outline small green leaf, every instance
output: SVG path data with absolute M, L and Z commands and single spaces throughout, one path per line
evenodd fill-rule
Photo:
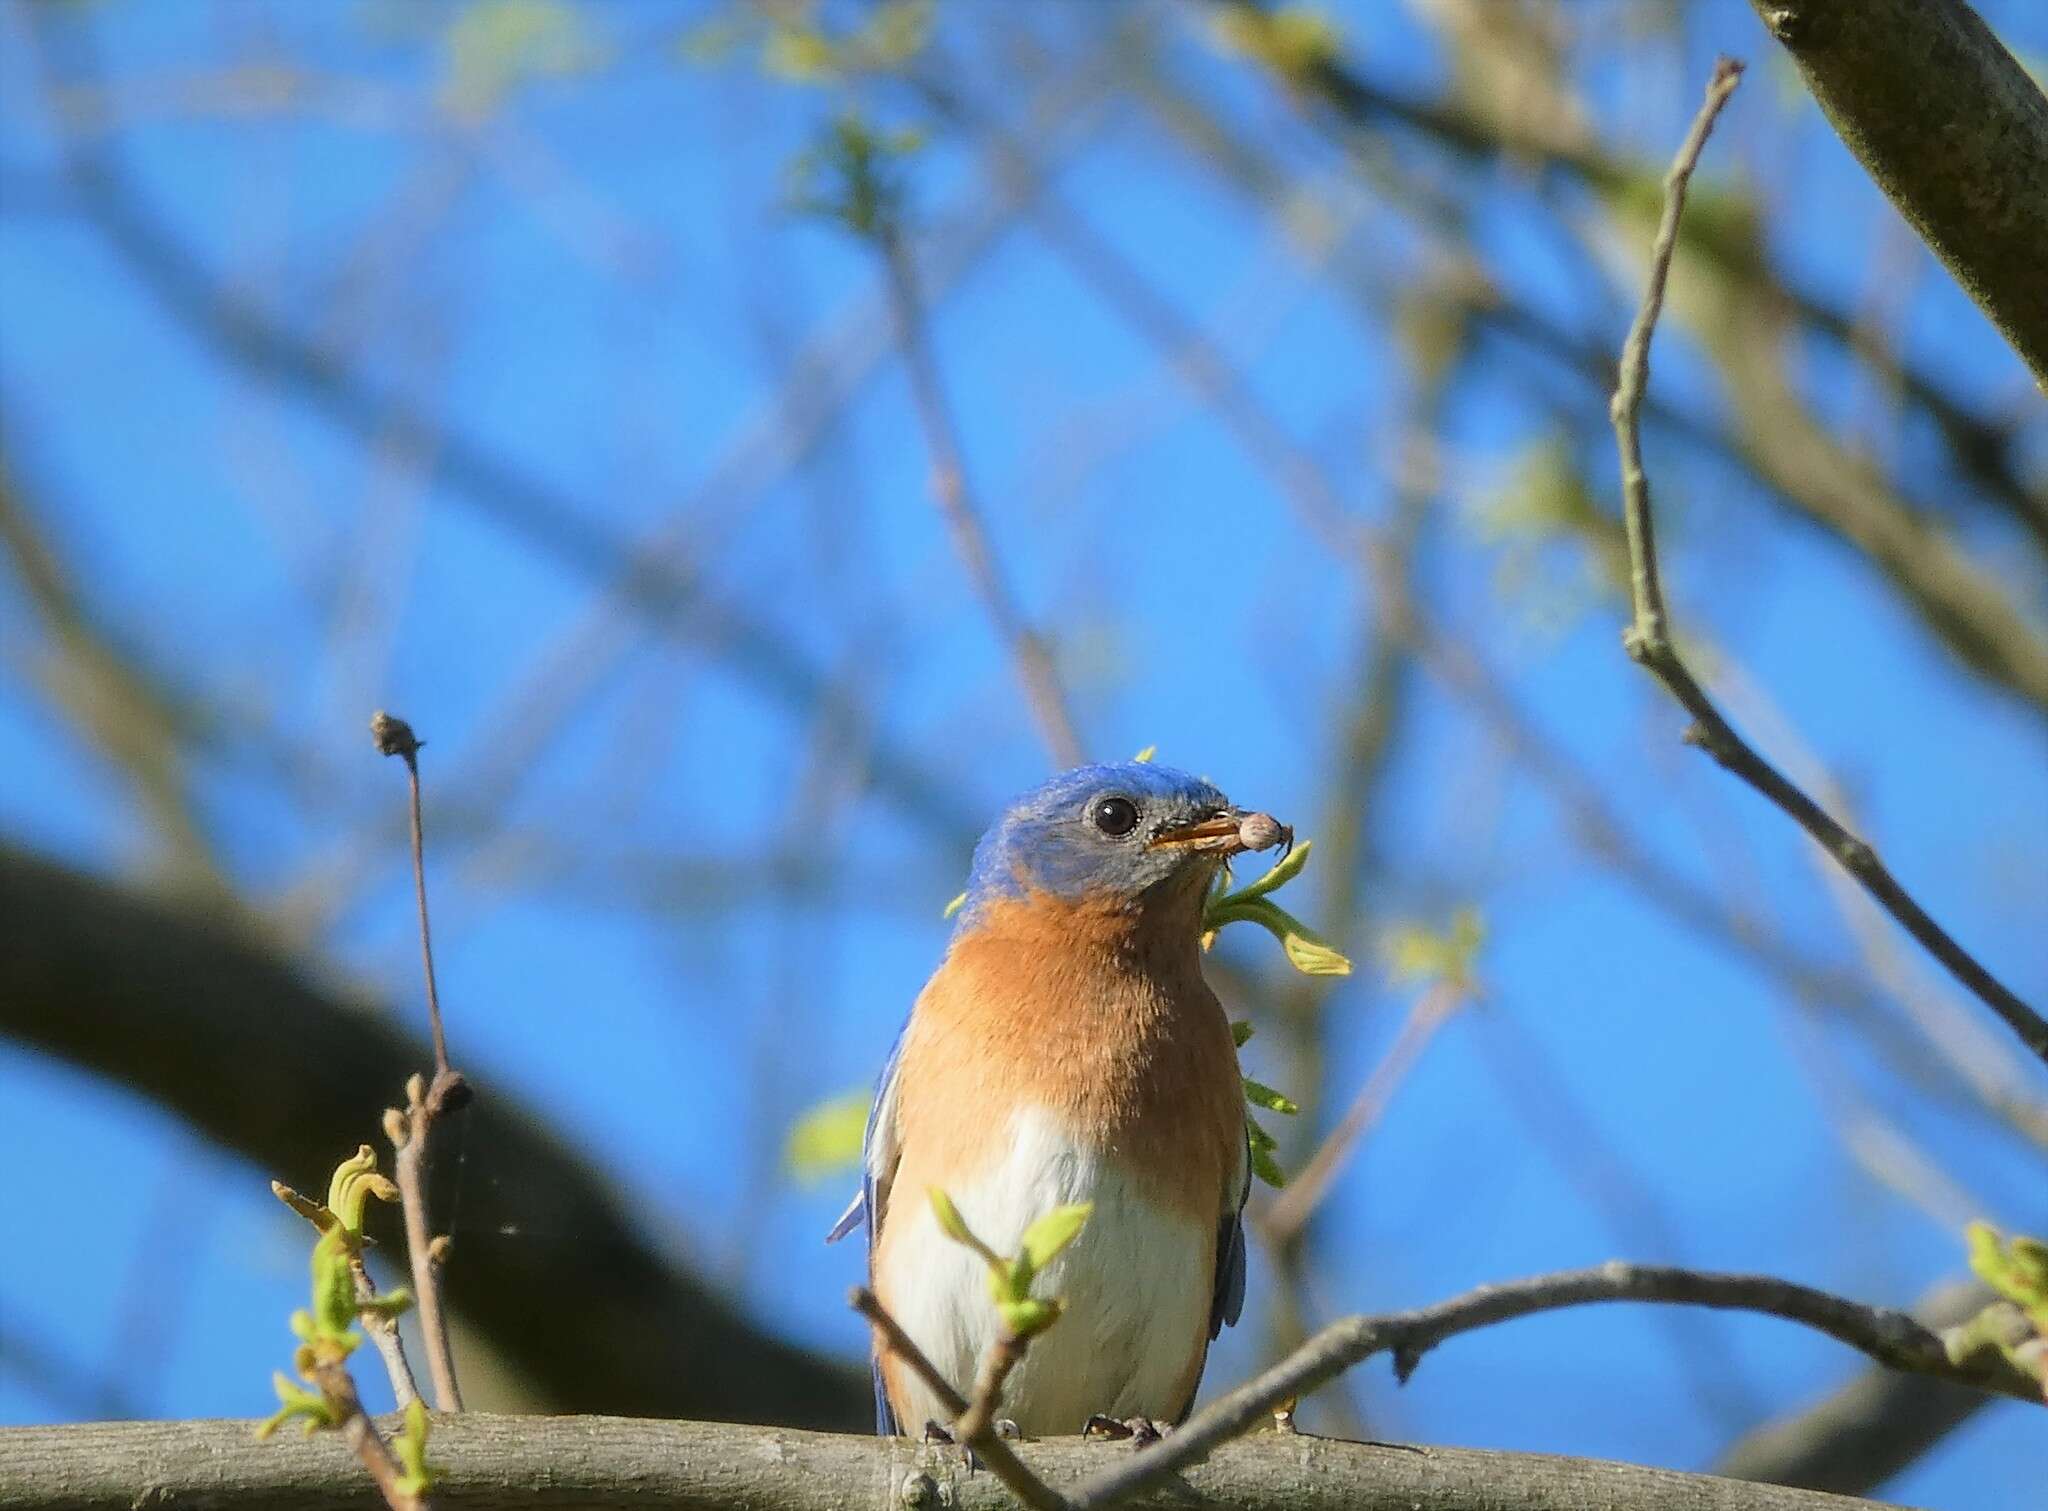
M 980 1245 L 966 1226 L 955 1205 L 946 1192 L 936 1186 L 928 1188 L 928 1199 L 943 1232 L 956 1242 L 979 1249 Z
M 1254 1025 L 1246 1020 L 1236 1020 L 1231 1023 L 1232 1036 L 1237 1047 L 1242 1048 L 1256 1032 Z
M 1246 1101 L 1254 1105 L 1276 1113 L 1292 1116 L 1300 1112 L 1299 1105 L 1278 1091 L 1249 1077 L 1241 1077 Z
M 1380 945 L 1390 977 L 1396 984 L 1445 983 L 1467 992 L 1474 986 L 1478 957 L 1485 940 L 1484 922 L 1478 910 L 1468 905 L 1457 909 L 1448 928 L 1439 932 L 1412 923 L 1388 930 Z
M 326 1207 L 331 1212 L 341 1216 L 347 1206 L 351 1186 L 360 1176 L 376 1169 L 376 1154 L 371 1145 L 362 1144 L 355 1155 L 339 1163 L 331 1175 Z
M 1033 1337 L 1050 1327 L 1061 1315 L 1062 1303 L 1056 1299 L 1028 1298 L 999 1301 L 997 1307 L 998 1313 L 1009 1332 L 1019 1338 Z
M 1970 1267 L 1986 1285 L 2020 1308 L 2038 1328 L 2048 1335 L 2048 1244 L 2022 1235 L 2007 1240 L 1996 1228 L 1985 1222 L 1972 1222 L 1966 1230 Z
M 1290 963 L 1305 974 L 1342 976 L 1350 974 L 1352 967 L 1350 960 L 1293 916 L 1265 897 L 1247 898 L 1234 895 L 1212 908 L 1208 921 L 1215 926 L 1233 922 L 1252 922 L 1264 927 L 1279 940 Z
M 1157 745 L 1148 745 L 1139 751 L 1133 758 L 1134 763 L 1148 763 L 1152 762 L 1157 750 Z
M 1263 874 L 1232 895 L 1236 898 L 1246 899 L 1263 897 L 1297 877 L 1305 866 L 1313 847 L 1313 841 L 1304 839 Z
M 1232 922 L 1252 922 L 1264 927 L 1278 939 L 1289 962 L 1303 974 L 1340 976 L 1351 974 L 1351 961 L 1292 915 L 1270 900 L 1269 894 L 1299 876 L 1312 849 L 1312 841 L 1303 841 L 1258 879 L 1235 891 L 1212 893 L 1205 906 L 1203 948 L 1209 947 L 1217 930 Z
M 273 1385 L 281 1403 L 279 1410 L 255 1428 L 254 1435 L 258 1440 L 266 1439 L 287 1422 L 295 1418 L 303 1418 L 308 1435 L 319 1428 L 337 1426 L 338 1420 L 323 1395 L 300 1387 L 281 1372 L 274 1372 Z
M 1318 976 L 1349 976 L 1353 968 L 1350 959 L 1297 921 L 1289 919 L 1293 926 L 1282 936 L 1283 950 L 1290 962 L 1303 974 Z
M 1251 1145 L 1251 1172 L 1278 1192 L 1286 1182 L 1286 1171 L 1280 1168 L 1280 1161 L 1274 1158 L 1274 1149 L 1278 1149 L 1274 1137 L 1250 1118 L 1245 1118 L 1245 1133 Z
M 430 1421 L 424 1403 L 416 1397 L 406 1407 L 403 1429 L 391 1439 L 392 1450 L 405 1471 L 396 1484 L 401 1492 L 417 1497 L 426 1495 L 444 1472 L 426 1458 Z
M 413 1308 L 414 1300 L 411 1290 L 406 1287 L 401 1287 L 377 1295 L 365 1302 L 358 1302 L 358 1311 L 390 1318 L 401 1316 Z
M 1034 1272 L 1040 1272 L 1081 1233 L 1093 1210 L 1093 1202 L 1060 1206 L 1036 1219 L 1026 1230 L 1021 1239 L 1022 1258 Z
M 948 902 L 942 911 L 942 919 L 950 919 L 957 914 L 967 901 L 968 894 L 963 891 Z
M 969 1229 L 954 1203 L 943 1189 L 933 1186 L 927 1188 L 928 1198 L 941 1229 L 950 1238 L 975 1252 L 991 1269 L 996 1278 L 1007 1276 L 1011 1263 L 995 1253 Z
M 796 1179 L 809 1184 L 859 1164 L 870 1105 L 869 1092 L 857 1088 L 834 1096 L 807 1109 L 791 1127 L 785 1139 L 784 1160 L 785 1170 Z

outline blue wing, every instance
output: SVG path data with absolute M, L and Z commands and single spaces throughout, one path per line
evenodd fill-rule
M 863 1141 L 861 1187 L 828 1234 L 826 1242 L 835 1242 L 863 1224 L 867 1227 L 871 1281 L 874 1241 L 887 1204 L 889 1188 L 900 1155 L 894 1122 L 895 1077 L 904 1039 L 901 1031 L 878 1078 Z M 897 1435 L 899 1428 L 888 1405 L 878 1361 L 871 1364 L 878 1435 Z
M 1209 1336 L 1213 1340 L 1225 1325 L 1235 1325 L 1241 1316 L 1246 1286 L 1246 1246 L 1242 1215 L 1252 1182 L 1249 1139 L 1247 1132 L 1245 1172 L 1236 1211 L 1224 1218 L 1219 1229 L 1215 1289 L 1212 1305 Z

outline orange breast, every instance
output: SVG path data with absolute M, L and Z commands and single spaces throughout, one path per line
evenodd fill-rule
M 914 1008 L 902 1050 L 898 1085 L 915 1089 L 899 1100 L 898 1129 L 906 1162 L 940 1182 L 984 1168 L 998 1151 L 1011 1109 L 1041 1107 L 1084 1143 L 1112 1156 L 1143 1183 L 1151 1200 L 1211 1223 L 1235 1207 L 1243 1137 L 1243 1105 L 1234 1046 L 1222 1007 L 1202 977 L 1192 929 L 1146 931 L 1127 911 L 1035 895 L 985 904 L 975 929 L 960 935 Z

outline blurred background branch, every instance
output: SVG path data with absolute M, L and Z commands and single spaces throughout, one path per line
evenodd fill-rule
M 2048 1082 L 1971 1002 L 1811 867 L 1803 838 L 1679 758 L 1671 709 L 1613 653 L 1627 575 L 1604 409 L 1668 155 L 1716 51 L 1755 66 L 1688 211 L 1642 431 L 1685 656 L 1793 779 L 1857 828 L 2015 993 L 2040 1000 L 2048 710 L 2048 422 L 2034 381 L 1842 145 L 1802 80 L 1845 63 L 1824 24 L 1785 44 L 1723 0 L 1409 0 L 1401 5 L 1181 0 L 995 9 L 898 0 L 180 6 L 0 2 L 0 1126 L 29 1148 L 0 1283 L 0 1417 L 251 1413 L 305 1259 L 263 1186 L 333 1168 L 423 1059 L 377 1003 L 415 1000 L 404 827 L 358 741 L 363 709 L 395 705 L 433 729 L 436 946 L 482 1118 L 435 1155 L 465 1391 L 491 1403 L 856 1426 L 867 1410 L 849 1255 L 816 1242 L 844 1197 L 846 1127 L 936 951 L 976 833 L 1055 759 L 1153 746 L 1317 841 L 1298 909 L 1362 968 L 1312 983 L 1226 935 L 1209 961 L 1257 1076 L 1303 1104 L 1278 1153 L 1299 1172 L 1434 988 L 1395 962 L 1458 953 L 1487 990 L 1415 1053 L 1303 1220 L 1252 1256 L 1253 1326 L 1223 1335 L 1208 1378 L 1228 1386 L 1329 1321 L 1605 1256 L 1767 1271 L 1899 1305 L 1955 1272 L 1966 1216 L 2038 1231 Z M 1960 1509 L 2032 1494 L 2033 1418 L 1863 1380 L 1824 1347 L 1722 1316 L 1665 1311 L 1529 1321 L 1393 1390 L 1367 1371 L 1300 1405 L 1303 1427 L 1741 1471 Z M 924 381 L 913 387 L 887 262 L 804 212 L 806 171 L 845 122 L 895 145 Z M 2048 45 L 2037 6 L 1986 0 L 2008 106 Z M 932 410 L 973 512 L 969 563 L 930 495 Z

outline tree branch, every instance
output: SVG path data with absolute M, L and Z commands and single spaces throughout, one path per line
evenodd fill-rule
M 432 1456 L 446 1471 L 435 1497 L 469 1511 L 526 1511 L 659 1506 L 675 1511 L 844 1511 L 850 1506 L 932 1511 L 998 1511 L 1016 1504 L 995 1475 L 968 1471 L 955 1454 L 900 1439 L 610 1417 L 511 1417 L 471 1412 L 435 1421 Z M 1875 1504 L 1792 1489 L 1580 1458 L 1345 1442 L 1292 1435 L 1264 1434 L 1222 1447 L 1135 1505 L 1187 1511 L 1489 1511 L 1582 1511 L 1589 1506 L 1624 1506 L 1637 1511 L 1876 1511 Z M 246 1422 L 188 1420 L 0 1429 L 0 1511 L 130 1511 L 137 1506 L 206 1505 L 210 1511 L 336 1511 L 382 1504 L 335 1433 L 253 1442 Z M 1021 1448 L 1033 1470 L 1059 1483 L 1077 1481 L 1107 1461 L 1146 1463 L 1174 1441 L 1140 1450 L 1071 1438 Z
M 1253 1219 L 1258 1232 L 1270 1244 L 1281 1247 L 1297 1239 L 1325 1198 L 1334 1179 L 1366 1133 L 1374 1127 L 1440 1027 L 1475 995 L 1464 985 L 1444 980 L 1429 987 L 1413 1003 L 1394 1040 L 1361 1086 L 1348 1110 L 1280 1193 Z
M 1740 237 L 1688 237 L 1688 252 L 1698 254 L 1704 291 L 1725 318 L 1703 317 L 1702 343 L 1724 369 L 1724 385 L 1739 421 L 1737 441 L 1742 463 L 1784 501 L 1853 545 L 1896 582 L 1926 627 L 1966 664 L 2026 700 L 2036 712 L 2048 712 L 2048 643 L 1994 575 L 1967 557 L 1945 533 L 1825 434 L 1775 367 L 1780 333 L 1774 324 L 1762 339 L 1750 334 L 1760 312 L 1786 311 L 1833 339 L 1849 341 L 1848 320 L 1792 288 L 1765 267 L 1760 246 Z M 1382 86 L 1333 55 L 1286 77 L 1288 85 L 1320 103 L 1350 133 L 1366 136 L 1391 123 L 1419 132 L 1459 157 L 1477 160 L 1506 155 L 1565 172 L 1594 192 L 1622 225 L 1643 176 L 1633 157 L 1607 154 L 1579 120 L 1556 120 L 1553 112 L 1499 110 L 1412 98 Z M 2007 499 L 2036 534 L 2048 528 L 2032 498 Z M 1259 13 L 1258 0 L 1209 0 L 1223 13 Z M 1981 430 L 1967 443 L 1973 456 L 1994 442 Z M 1524 338 L 1538 334 L 1527 321 L 1516 321 Z M 1963 438 L 1937 417 L 1953 441 Z
M 2043 249 L 2048 246 L 2048 98 L 1972 9 L 1960 0 L 1750 0 L 1772 35 L 1784 46 L 1839 136 L 2031 370 L 2038 384 L 2048 387 L 2048 281 L 2041 276 Z
M 1943 1336 L 1903 1312 L 1866 1306 L 1779 1278 L 1614 1263 L 1481 1287 L 1435 1305 L 1406 1312 L 1345 1318 L 1323 1329 L 1292 1355 L 1202 1410 L 1155 1448 L 1087 1482 L 1069 1498 L 1071 1511 L 1101 1511 L 1157 1486 L 1213 1449 L 1255 1427 L 1278 1404 L 1308 1393 L 1376 1353 L 1392 1353 L 1397 1376 L 1405 1380 L 1426 1352 L 1451 1336 L 1513 1319 L 1572 1306 L 1626 1300 L 1760 1312 L 1815 1328 L 1893 1368 L 1927 1375 L 2041 1403 L 2041 1383 L 1997 1355 L 1975 1354 L 1963 1363 L 1951 1362 Z
M 930 1388 L 954 1422 L 960 1446 L 980 1455 L 994 1472 L 1032 1511 L 1065 1511 L 1065 1501 L 1017 1458 L 1010 1446 L 993 1432 L 993 1410 L 1006 1377 L 1023 1350 L 1001 1342 L 993 1348 L 972 1402 L 964 1398 L 867 1287 L 857 1287 L 850 1293 L 850 1304 L 874 1327 L 878 1350 L 885 1350 L 903 1361 Z
M 386 1129 L 395 1146 L 395 1166 L 420 1325 L 437 1407 L 444 1412 L 463 1410 L 441 1294 L 441 1278 L 448 1237 L 431 1233 L 427 1181 L 431 1133 L 440 1116 L 462 1110 L 473 1096 L 466 1081 L 449 1063 L 433 958 L 424 865 L 422 799 L 418 760 L 421 743 L 407 722 L 380 710 L 371 719 L 372 736 L 379 754 L 399 756 L 405 764 L 408 781 L 411 848 L 422 959 L 435 1070 L 430 1083 L 415 1074 L 406 1080 L 406 1108 L 385 1114 Z
M 1741 65 L 1725 58 L 1718 63 L 1705 100 L 1668 174 L 1665 204 L 1654 243 L 1648 285 L 1622 351 L 1618 384 L 1610 406 L 1618 450 L 1631 572 L 1633 619 L 1623 638 L 1629 655 L 1657 677 L 1695 720 L 1686 737 L 1794 820 L 1961 983 L 1992 1008 L 2038 1057 L 2048 1063 L 2048 1023 L 1945 932 L 1894 878 L 1869 845 L 1842 826 L 1750 746 L 1734 730 L 1689 671 L 1669 636 L 1656 552 L 1648 483 L 1642 461 L 1638 416 L 1647 382 L 1649 346 L 1663 303 L 1688 182 L 1716 118 L 1739 81 Z
M 1900 1039 L 1887 1019 L 1872 1010 L 1882 998 L 1852 976 L 1831 969 L 1775 934 L 1767 921 L 1732 907 L 1652 853 L 1624 826 L 1599 783 L 1581 771 L 1519 709 L 1484 663 L 1430 619 L 1428 608 L 1394 568 L 1396 554 L 1360 539 L 1333 480 L 1269 413 L 1256 393 L 1197 327 L 1180 317 L 1113 248 L 1043 187 L 1025 152 L 994 125 L 980 122 L 967 103 L 940 81 L 918 80 L 927 99 L 948 117 L 977 124 L 995 145 L 995 166 L 1022 182 L 1033 199 L 1048 246 L 1061 254 L 1166 355 L 1193 391 L 1203 397 L 1305 522 L 1337 554 L 1358 557 L 1389 629 L 1431 675 L 1473 706 L 1513 754 L 1550 790 L 1588 848 L 1614 865 L 1638 890 L 1684 926 L 1753 959 L 1794 991 L 1855 1012 L 1858 1025 L 1897 1068 L 1937 1093 L 1976 1106 L 1960 1082 L 1944 1083 L 1946 1067 L 1927 1058 L 1917 1038 Z M 2022 1107 L 1998 1106 L 1992 1113 L 2037 1139 L 2043 1132 Z M 2048 707 L 2048 655 L 2041 661 L 2041 706 Z M 1612 188 L 1626 177 L 1617 168 L 1593 179 Z M 1938 556 L 1923 538 L 1916 548 L 1921 561 Z M 1340 89 L 1333 98 L 1356 105 L 1356 96 Z
M 999 566 L 969 487 L 957 428 L 947 404 L 931 346 L 912 255 L 899 226 L 886 223 L 875 232 L 914 405 L 930 456 L 932 490 L 972 585 L 1010 657 L 1041 736 L 1057 766 L 1081 765 L 1085 757 L 1066 696 L 1044 639 L 1028 621 Z

